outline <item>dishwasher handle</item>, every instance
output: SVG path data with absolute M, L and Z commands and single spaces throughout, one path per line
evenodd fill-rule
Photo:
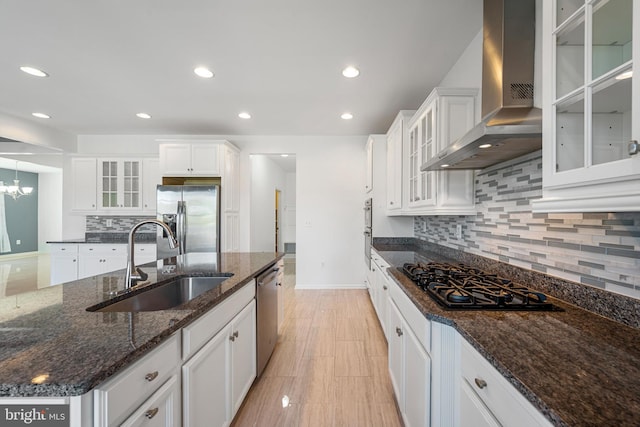
M 263 286 L 275 281 L 275 277 L 276 277 L 280 269 L 277 267 L 273 267 L 269 272 L 265 273 L 257 278 L 258 286 Z

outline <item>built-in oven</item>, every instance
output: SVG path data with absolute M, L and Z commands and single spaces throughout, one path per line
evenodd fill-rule
M 371 262 L 372 233 L 372 198 L 365 199 L 364 214 L 364 247 L 365 261 L 369 269 L 370 268 Z

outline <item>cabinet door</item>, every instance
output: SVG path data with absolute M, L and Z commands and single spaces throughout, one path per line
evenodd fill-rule
M 390 377 L 393 388 L 398 404 L 400 412 L 404 415 L 405 411 L 404 376 L 404 337 L 403 339 L 404 329 L 403 320 L 401 315 L 393 300 L 389 300 L 387 306 L 389 327 L 388 346 L 388 360 Z
M 178 143 L 174 144 L 161 144 L 159 148 L 160 155 L 159 159 L 161 175 L 168 176 L 172 175 L 177 176 L 183 176 L 191 174 L 191 148 L 190 144 L 182 143 Z
M 462 379 L 460 386 L 460 427 L 499 427 L 500 425 L 464 379 Z
M 404 394 L 406 397 L 404 404 L 404 418 L 406 427 L 412 427 L 425 426 L 429 425 L 430 415 L 430 408 L 431 362 L 430 358 L 413 332 L 406 324 L 403 326 L 404 352 Z
M 231 391 L 232 417 L 235 415 L 254 380 L 256 376 L 256 309 L 255 300 L 252 300 L 234 319 L 231 324 Z
M 404 127 L 402 118 L 395 122 L 393 127 L 389 131 L 387 138 L 387 210 L 392 211 L 398 210 L 402 208 L 402 148 Z
M 436 203 L 436 172 L 432 171 L 426 172 L 420 171 L 422 164 L 431 159 L 436 154 L 437 146 L 437 142 L 435 125 L 436 121 L 436 108 L 437 104 L 434 100 L 420 117 L 412 124 L 409 136 L 409 195 L 408 206 L 413 208 L 417 207 L 434 206 Z
M 366 163 L 365 192 L 368 193 L 373 190 L 373 143 L 374 143 L 373 139 L 368 139 L 366 147 Z
M 105 159 L 98 159 L 98 172 L 100 176 L 98 188 L 100 209 L 139 209 L 141 206 L 141 160 Z
M 53 285 L 73 281 L 78 279 L 78 265 L 77 254 L 71 255 L 55 255 L 51 254 L 51 273 L 50 284 Z
M 155 214 L 156 210 L 157 192 L 157 185 L 161 184 L 162 179 L 161 178 L 159 166 L 159 159 L 155 158 L 143 159 L 143 180 L 142 205 L 143 211 Z
M 169 380 L 134 412 L 120 427 L 178 427 L 181 425 L 180 420 L 180 404 L 181 400 L 180 391 L 180 384 L 177 375 L 173 375 Z
M 97 179 L 96 158 L 72 158 L 72 172 L 73 210 L 82 211 L 96 211 L 96 191 Z
M 155 261 L 157 257 L 156 254 L 157 253 L 155 244 L 137 244 L 135 247 L 135 263 L 138 265 L 144 264 Z M 125 268 L 126 266 L 126 256 L 125 258 Z
M 239 223 L 239 213 L 231 213 L 225 213 L 222 215 L 223 219 L 223 224 L 222 228 L 223 232 L 222 240 L 223 252 L 239 252 L 239 234 L 240 230 Z
M 240 177 L 239 170 L 239 155 L 236 150 L 226 146 L 223 146 L 224 152 L 224 172 L 222 182 L 222 207 L 223 211 L 231 211 L 235 212 L 239 211 L 239 181 Z
M 229 368 L 230 336 L 231 326 L 227 325 L 215 336 L 182 367 L 183 393 L 183 421 L 185 427 L 192 427 L 209 426 L 213 427 L 228 426 L 232 420 L 231 410 L 230 379 Z
M 191 144 L 191 174 L 193 175 L 220 176 L 219 156 L 219 145 L 214 143 L 204 143 L 200 144 Z

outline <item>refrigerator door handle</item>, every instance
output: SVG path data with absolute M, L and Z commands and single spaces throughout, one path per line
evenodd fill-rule
M 186 251 L 186 235 L 185 212 L 185 207 L 183 201 L 178 201 L 177 214 L 177 233 L 178 231 L 177 239 L 179 243 L 179 254 L 183 255 Z

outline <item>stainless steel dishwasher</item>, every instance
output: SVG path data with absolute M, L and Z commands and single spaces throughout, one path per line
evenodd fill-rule
M 257 302 L 257 375 L 260 376 L 264 369 L 272 353 L 276 343 L 278 334 L 277 325 L 278 306 L 277 289 L 277 280 L 279 269 L 276 263 L 265 270 L 257 279 L 256 304 Z

